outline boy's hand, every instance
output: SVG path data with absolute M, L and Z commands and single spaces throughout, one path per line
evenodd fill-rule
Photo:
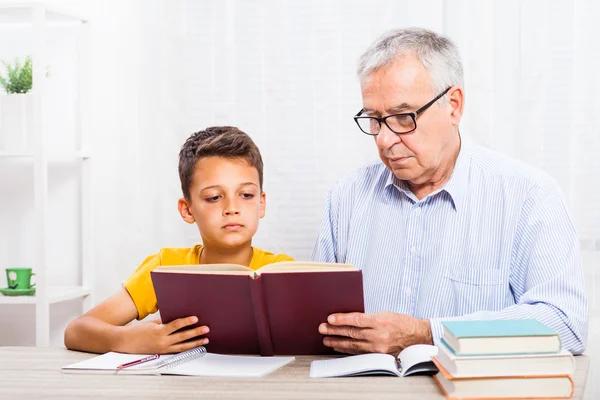
M 198 317 L 187 317 L 174 320 L 167 324 L 162 324 L 161 320 L 157 319 L 124 327 L 121 343 L 118 350 L 128 353 L 147 354 L 159 354 L 176 353 L 188 350 L 208 343 L 208 338 L 199 338 L 196 340 L 188 340 L 210 332 L 208 326 L 203 326 L 179 332 L 175 332 L 180 329 L 194 324 L 198 322 Z

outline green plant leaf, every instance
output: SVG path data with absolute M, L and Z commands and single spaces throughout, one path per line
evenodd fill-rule
M 5 76 L 0 75 L 0 84 L 7 93 L 26 93 L 32 89 L 32 62 L 31 57 L 27 57 L 22 65 L 18 57 L 12 65 L 3 60 L 5 68 Z

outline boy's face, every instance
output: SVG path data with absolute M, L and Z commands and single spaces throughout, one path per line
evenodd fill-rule
M 234 248 L 250 242 L 258 227 L 259 219 L 264 217 L 266 206 L 266 195 L 261 192 L 258 170 L 243 159 L 231 159 L 214 156 L 203 158 L 197 161 L 192 182 L 189 201 L 183 198 L 179 200 L 178 206 L 183 219 L 189 223 L 197 223 L 204 245 L 220 248 Z

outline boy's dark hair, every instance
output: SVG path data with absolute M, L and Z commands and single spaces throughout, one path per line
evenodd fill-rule
M 190 201 L 190 187 L 192 183 L 194 171 L 198 160 L 204 157 L 217 156 L 232 159 L 245 159 L 249 164 L 257 169 L 259 176 L 259 180 L 261 191 L 263 186 L 263 162 L 259 149 L 251 138 L 245 133 L 235 127 L 227 126 L 218 126 L 214 127 L 209 127 L 204 130 L 194 133 L 186 140 L 181 149 L 179 155 L 179 167 L 178 167 L 182 190 L 185 198 Z

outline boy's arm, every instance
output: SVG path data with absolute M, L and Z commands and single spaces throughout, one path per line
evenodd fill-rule
M 181 352 L 208 343 L 208 338 L 201 338 L 187 342 L 186 341 L 208 332 L 208 328 L 203 326 L 175 333 L 180 329 L 196 323 L 197 317 L 190 317 L 178 319 L 163 325 L 159 319 L 148 322 L 143 322 L 131 325 L 126 325 L 139 316 L 134 302 L 125 288 L 121 290 L 82 316 L 71 322 L 65 332 L 64 338 L 65 346 L 70 349 L 98 353 L 103 353 L 111 351 L 126 353 L 151 354 L 156 353 L 160 354 Z

